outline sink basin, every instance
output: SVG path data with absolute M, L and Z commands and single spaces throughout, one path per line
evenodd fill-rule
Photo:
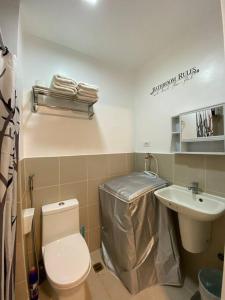
M 225 211 L 225 198 L 220 197 L 205 193 L 194 194 L 186 188 L 179 186 L 175 185 L 171 185 L 171 186 L 160 189 L 155 192 L 156 197 L 166 206 L 171 209 L 175 211 L 189 216 L 196 220 L 203 221 L 213 221 L 222 215 Z
M 183 247 L 188 251 L 194 253 L 201 253 L 208 247 L 211 240 L 211 222 L 215 220 L 221 216 L 225 213 L 225 198 L 205 193 L 193 194 L 191 190 L 190 192 L 187 188 L 175 185 L 172 185 L 155 191 L 155 195 L 160 201 L 163 204 L 167 207 L 177 212 L 178 214 L 179 225 L 182 243 Z

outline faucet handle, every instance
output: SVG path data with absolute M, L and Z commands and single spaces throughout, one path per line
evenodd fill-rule
M 192 182 L 190 186 L 186 187 L 189 189 L 187 190 L 193 190 L 191 191 L 195 194 L 198 194 L 200 192 L 199 183 L 197 182 Z

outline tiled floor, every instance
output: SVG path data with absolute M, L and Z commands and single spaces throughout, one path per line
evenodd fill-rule
M 91 296 L 91 300 L 119 300 L 117 299 L 126 300 L 190 300 L 195 291 L 194 289 L 195 287 L 187 280 L 182 288 L 178 288 L 165 286 L 161 286 L 157 285 L 147 289 L 143 291 L 136 295 L 131 295 L 118 279 L 110 272 L 105 268 L 98 273 L 95 273 L 93 269 L 91 271 L 87 281 L 88 286 Z M 41 285 L 40 294 L 40 300 L 48 300 L 52 299 L 50 293 L 50 289 L 47 282 Z M 98 249 L 96 252 L 92 252 L 92 264 L 101 261 L 100 253 Z

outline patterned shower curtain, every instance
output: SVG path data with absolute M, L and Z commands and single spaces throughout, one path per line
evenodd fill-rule
M 17 201 L 17 182 L 18 160 L 19 123 L 19 111 L 17 104 L 15 86 L 15 57 L 10 52 L 4 56 L 0 50 L 0 300 L 13 300 L 15 297 L 14 293 L 15 289 L 15 271 L 16 229 Z

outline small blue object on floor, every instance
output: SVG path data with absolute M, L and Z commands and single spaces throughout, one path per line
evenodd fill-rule
M 205 269 L 200 270 L 198 275 L 199 283 L 199 290 L 202 297 L 210 300 L 211 299 L 217 299 L 219 300 L 221 298 L 222 282 L 222 271 L 215 269 L 207 268 L 203 268 Z

